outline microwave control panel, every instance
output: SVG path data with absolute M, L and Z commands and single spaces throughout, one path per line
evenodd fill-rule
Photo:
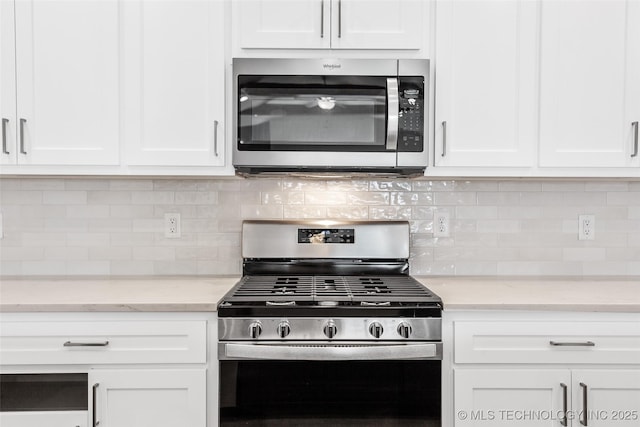
M 424 92 L 424 77 L 399 77 L 399 117 L 398 152 L 422 152 L 424 149 L 424 124 L 425 110 L 424 105 L 425 101 Z

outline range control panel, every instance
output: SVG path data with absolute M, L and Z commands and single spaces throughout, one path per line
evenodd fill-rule
M 319 244 L 341 244 L 339 243 L 352 244 L 355 240 L 355 233 L 353 228 L 347 229 L 313 228 L 306 228 L 302 229 L 298 229 L 298 243 Z
M 399 82 L 399 92 L 400 100 L 398 146 L 398 152 L 422 152 L 424 148 L 424 118 L 425 114 L 424 95 L 424 77 L 400 77 Z

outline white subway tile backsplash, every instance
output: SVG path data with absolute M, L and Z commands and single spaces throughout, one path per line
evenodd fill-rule
M 43 192 L 43 196 L 42 203 L 45 205 L 82 205 L 87 203 L 87 191 L 63 191 L 47 191 Z
M 241 225 L 243 219 L 293 219 L 410 220 L 412 274 L 441 275 L 620 275 L 640 274 L 640 181 L 469 180 L 374 179 L 230 178 L 209 179 L 201 178 L 38 178 L 0 178 L 0 210 L 3 214 L 4 238 L 0 240 L 0 275 L 120 275 L 239 274 L 241 270 Z M 577 237 L 577 219 L 580 214 L 596 215 L 596 240 L 580 242 Z M 433 216 L 435 210 L 448 210 L 451 216 L 451 236 L 433 237 Z M 164 215 L 167 211 L 181 213 L 182 236 L 178 239 L 164 238 Z
M 369 187 L 371 191 L 412 191 L 412 184 L 410 181 L 402 180 L 371 180 Z
M 345 205 L 347 200 L 346 193 L 342 192 L 325 191 L 323 192 L 310 192 L 305 192 L 305 205 Z
M 326 208 L 326 212 L 327 218 L 341 219 L 354 220 L 364 220 L 368 218 L 368 208 L 365 206 L 330 206 Z
M 380 207 L 377 206 L 369 208 L 369 218 L 377 220 L 407 220 L 411 219 L 411 213 L 412 211 L 410 207 L 398 207 L 394 206 L 386 207 Z
M 434 198 L 432 193 L 426 192 L 391 192 L 391 199 L 390 201 L 392 205 L 433 205 Z
M 454 205 L 476 205 L 476 192 L 461 192 L 453 191 L 451 192 L 438 192 L 434 194 L 434 204 L 439 206 Z
M 369 206 L 373 205 L 378 206 L 385 205 L 389 205 L 390 201 L 390 192 L 371 191 L 369 192 L 353 192 L 347 193 L 347 203 L 351 205 L 358 205 Z

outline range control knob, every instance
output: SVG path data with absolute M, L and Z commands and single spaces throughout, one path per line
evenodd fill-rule
M 372 336 L 376 338 L 380 338 L 382 336 L 383 332 L 383 326 L 378 322 L 373 322 L 369 327 L 369 331 Z
M 249 326 L 249 335 L 252 339 L 256 339 L 261 335 L 262 331 L 262 326 L 260 322 L 252 322 Z
M 290 334 L 291 330 L 290 325 L 287 321 L 283 321 L 278 325 L 277 329 L 277 333 L 281 338 L 285 338 L 286 337 Z
M 412 331 L 411 325 L 405 322 L 402 322 L 398 325 L 397 330 L 398 334 L 402 337 L 406 339 L 407 338 L 411 335 Z
M 335 322 L 331 321 L 328 321 L 324 327 L 323 330 L 326 337 L 330 339 L 334 338 L 338 331 Z

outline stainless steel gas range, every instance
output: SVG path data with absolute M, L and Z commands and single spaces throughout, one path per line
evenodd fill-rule
M 409 242 L 409 224 L 405 222 L 306 222 L 244 221 L 243 226 L 243 277 L 219 304 L 220 422 L 221 427 L 241 425 L 282 426 L 364 426 L 440 426 L 440 373 L 442 353 L 441 332 L 441 300 L 408 274 Z

